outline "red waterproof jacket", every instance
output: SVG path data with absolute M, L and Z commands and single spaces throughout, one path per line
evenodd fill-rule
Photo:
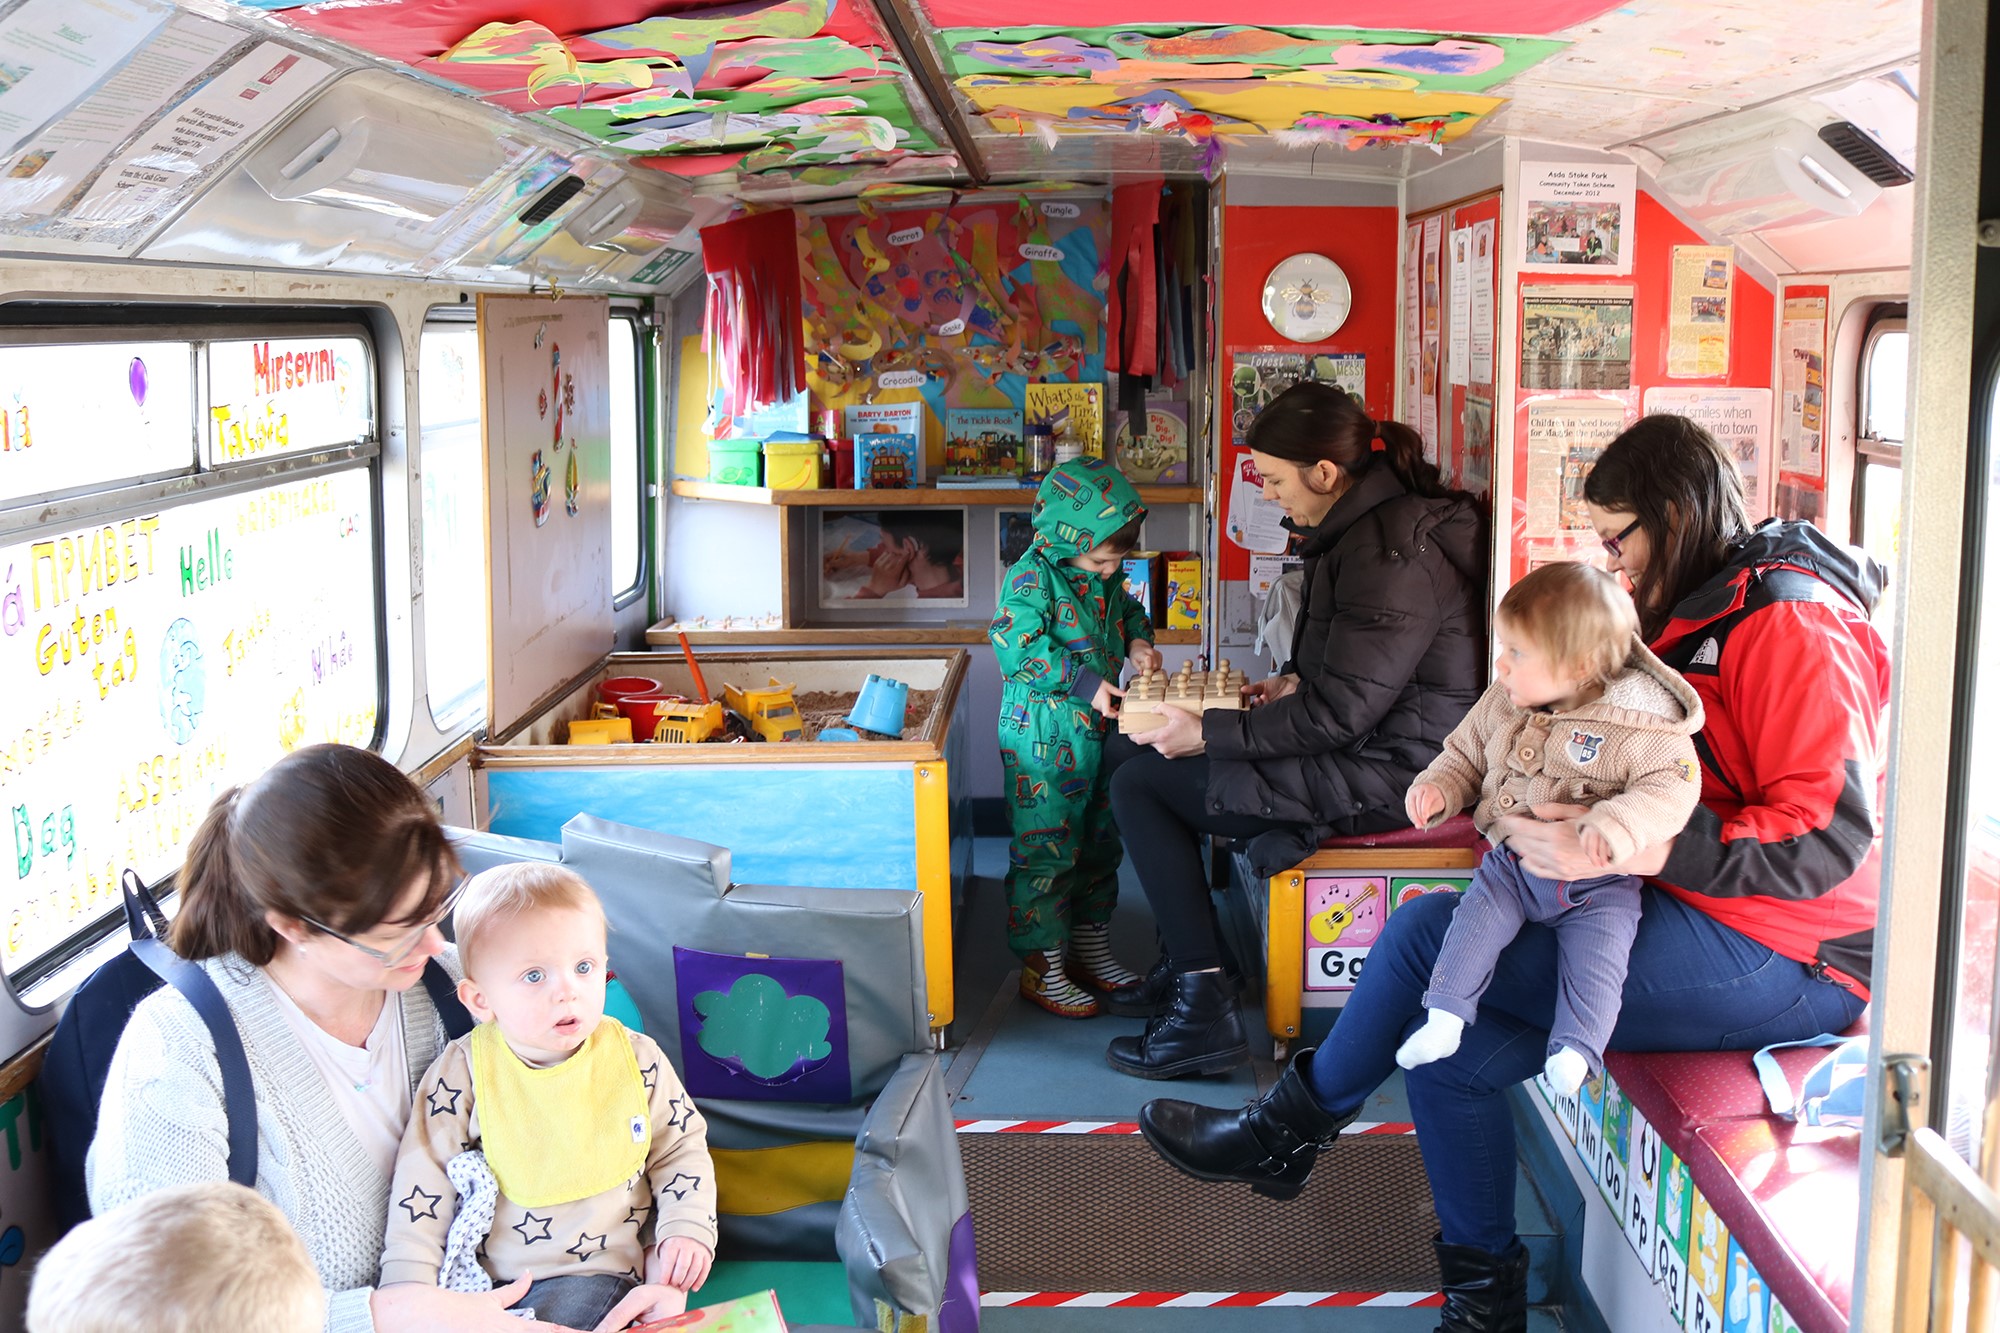
M 1659 887 L 1762 943 L 1868 995 L 1880 873 L 1880 813 L 1885 775 L 1890 668 L 1887 647 L 1867 618 L 1882 589 L 1882 569 L 1862 553 L 1835 543 L 1807 523 L 1764 523 L 1738 546 L 1726 568 L 1678 605 L 1652 649 L 1687 678 L 1702 699 L 1708 716 L 1696 740 L 1704 774 L 1701 802 L 1658 878 Z

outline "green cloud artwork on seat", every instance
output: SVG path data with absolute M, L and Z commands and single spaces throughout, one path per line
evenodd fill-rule
M 749 1076 L 770 1083 L 828 1059 L 833 1049 L 828 1039 L 831 1017 L 828 1005 L 809 995 L 789 996 L 779 981 L 758 972 L 739 976 L 726 992 L 710 990 L 697 993 L 692 1004 L 702 1020 L 698 1041 L 702 1050 L 716 1059 L 740 1066 Z

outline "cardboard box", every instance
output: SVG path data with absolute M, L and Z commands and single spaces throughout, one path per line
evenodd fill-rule
M 1168 552 L 1164 560 L 1164 629 L 1199 629 L 1201 625 L 1203 589 L 1202 561 L 1197 554 L 1190 552 Z
M 873 432 L 855 435 L 855 484 L 858 489 L 906 489 L 920 486 L 924 479 L 917 436 L 896 432 Z
M 1162 558 L 1159 552 L 1133 551 L 1122 561 L 1126 588 L 1157 628 L 1160 618 L 1160 594 L 1162 587 Z

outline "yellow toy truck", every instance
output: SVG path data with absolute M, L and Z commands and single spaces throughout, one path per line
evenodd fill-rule
M 743 718 L 761 738 L 767 741 L 797 741 L 803 738 L 802 722 L 796 704 L 793 685 L 781 683 L 773 676 L 768 686 L 744 689 L 725 683 L 723 693 L 724 703 Z

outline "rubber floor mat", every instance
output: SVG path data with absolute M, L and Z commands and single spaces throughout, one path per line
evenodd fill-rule
M 1414 1136 L 1343 1137 L 1322 1154 L 1303 1195 L 1284 1203 L 1256 1195 L 1245 1185 L 1198 1182 L 1169 1167 L 1138 1135 L 989 1134 L 959 1136 L 974 1224 L 980 1286 L 987 1291 L 1435 1291 L 1439 1280 L 1431 1243 L 1438 1227 Z

